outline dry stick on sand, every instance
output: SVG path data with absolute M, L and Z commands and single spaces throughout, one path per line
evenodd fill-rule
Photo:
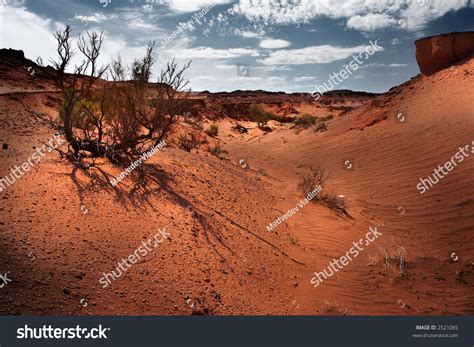
M 243 226 L 242 226 L 225 215 L 219 211 L 215 210 L 212 210 L 216 213 L 230 222 L 234 225 L 246 231 L 258 239 L 267 244 L 278 251 L 283 255 L 285 256 L 294 262 L 304 266 L 306 266 L 306 264 L 297 260 L 293 258 L 273 244 L 257 235 L 255 233 Z

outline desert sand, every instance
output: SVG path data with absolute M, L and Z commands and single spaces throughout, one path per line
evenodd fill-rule
M 228 117 L 202 121 L 205 128 L 213 122 L 220 127 L 215 139 L 203 134 L 201 148 L 187 152 L 177 147 L 175 134 L 169 140 L 169 145 L 146 162 L 146 184 L 137 185 L 127 178 L 113 189 L 108 181 L 122 170 L 105 162 L 91 170 L 80 167 L 52 152 L 0 194 L 0 272 L 8 272 L 12 281 L 0 291 L 0 314 L 61 315 L 474 315 L 474 229 L 474 151 L 441 181 L 422 195 L 416 187 L 420 178 L 429 176 L 433 169 L 451 159 L 459 146 L 474 145 L 474 59 L 468 58 L 429 76 L 420 75 L 382 95 L 328 97 L 318 102 L 296 96 L 277 96 L 277 103 L 261 101 L 267 109 L 294 117 L 308 112 L 320 118 L 332 114 L 334 118 L 326 122 L 327 131 L 317 133 L 311 128 L 296 132 L 291 123 L 268 122 L 272 132 L 260 131 L 255 122 L 239 121 L 250 129 L 245 135 L 232 130 L 235 120 Z M 0 174 L 2 178 L 50 139 L 53 133 L 27 113 L 22 104 L 55 115 L 60 98 L 48 78 L 29 74 L 27 61 L 11 64 L 5 59 L 0 90 L 0 143 L 9 147 L 0 151 Z M 344 196 L 349 216 L 341 215 L 321 204 L 311 202 L 269 233 L 265 227 L 304 198 L 297 185 L 311 165 L 321 165 L 331 175 L 323 190 Z M 158 231 L 162 227 L 172 236 L 105 289 L 98 279 Z M 322 271 L 331 259 L 340 257 L 374 225 L 383 235 L 360 252 L 359 256 L 316 288 L 310 283 L 315 271 Z M 216 156 L 206 150 L 217 142 L 226 152 Z M 192 126 L 182 121 L 176 133 L 190 130 Z M 212 103 L 207 94 L 194 97 Z M 245 102 L 236 95 L 234 104 Z M 343 164 L 350 159 L 351 170 Z M 401 112 L 405 117 L 402 122 L 397 116 Z

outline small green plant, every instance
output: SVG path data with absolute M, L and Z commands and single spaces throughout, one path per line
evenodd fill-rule
M 218 126 L 215 124 L 211 124 L 207 130 L 206 129 L 206 134 L 212 137 L 216 137 L 218 134 Z
M 213 146 L 215 147 L 209 147 L 208 150 L 210 153 L 218 157 L 220 157 L 221 154 L 228 153 L 226 150 L 222 149 L 222 148 L 219 143 L 217 143 Z
M 331 114 L 329 115 L 328 115 L 324 117 L 319 118 L 319 120 L 323 122 L 328 121 L 334 118 L 335 117 Z
M 257 122 L 257 124 L 260 129 L 264 129 L 267 125 L 268 121 L 273 120 L 277 121 L 281 123 L 284 121 L 284 117 L 278 115 L 268 111 L 265 111 L 263 107 L 259 104 L 252 104 L 250 107 L 249 112 L 249 116 L 253 121 Z
M 267 123 L 270 119 L 270 113 L 264 110 L 262 106 L 258 104 L 252 104 L 249 111 L 250 113 L 250 118 L 255 121 L 256 121 L 259 128 L 263 128 Z
M 285 122 L 285 117 L 280 115 L 279 115 L 269 112 L 270 114 L 270 119 L 278 122 L 283 123 Z
M 311 126 L 316 124 L 317 120 L 317 118 L 313 116 L 308 114 L 305 114 L 300 117 L 295 118 L 293 121 L 295 125 L 295 127 L 305 129 L 309 128 Z

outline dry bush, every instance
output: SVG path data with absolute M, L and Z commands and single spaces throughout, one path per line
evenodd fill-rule
M 392 242 L 389 244 L 387 249 L 383 248 L 379 244 L 375 243 L 380 252 L 380 260 L 383 260 L 384 271 L 386 271 L 392 277 L 403 277 L 407 276 L 406 271 L 406 257 L 407 253 L 405 247 L 402 245 L 393 245 L 393 237 Z M 376 255 L 372 260 L 372 264 L 376 264 L 378 261 Z
M 199 139 L 199 135 L 194 131 L 189 134 L 181 135 L 178 139 L 178 146 L 182 149 L 188 152 L 191 152 L 191 150 L 200 148 L 201 143 Z
M 232 126 L 232 130 L 233 130 L 240 133 L 248 133 L 248 131 L 249 129 L 243 126 L 237 122 L 234 122 L 234 126 Z
M 330 176 L 320 165 L 313 167 L 312 165 L 310 168 L 310 172 L 304 175 L 298 185 L 298 187 L 305 196 L 310 192 L 315 190 L 318 186 L 324 187 L 326 183 Z M 350 217 L 346 209 L 347 207 L 344 200 L 333 194 L 327 191 L 326 187 L 311 200 L 317 203 L 320 203 L 339 214 L 345 216 Z
M 330 209 L 337 212 L 338 214 L 350 217 L 346 209 L 347 207 L 344 200 L 332 194 L 328 193 L 322 193 L 318 200 L 321 202 Z
M 316 124 L 314 128 L 314 132 L 316 133 L 317 132 L 322 132 L 327 131 L 327 127 L 325 123 L 324 122 L 320 122 Z
M 315 190 L 315 188 L 319 186 L 323 186 L 329 177 L 325 170 L 318 166 L 313 167 L 312 165 L 310 168 L 310 173 L 303 175 L 301 182 L 298 185 L 298 187 L 303 194 L 306 195 L 310 192 Z
M 134 61 L 130 66 L 124 65 L 119 58 L 106 66 L 97 66 L 103 42 L 103 33 L 92 32 L 80 37 L 77 42 L 77 47 L 83 59 L 80 65 L 76 65 L 73 73 L 65 73 L 75 53 L 71 41 L 71 27 L 67 26 L 64 30 L 58 30 L 54 36 L 57 42 L 58 59 L 51 61 L 56 71 L 56 86 L 60 90 L 62 98 L 59 113 L 59 120 L 33 112 L 54 128 L 62 132 L 69 145 L 70 158 L 92 158 L 105 157 L 115 164 L 127 165 L 165 139 L 178 121 L 178 115 L 183 109 L 183 104 L 189 95 L 184 90 L 189 82 L 183 76 L 188 67 L 189 63 L 181 67 L 174 61 L 170 62 L 157 78 L 157 83 L 150 83 L 154 61 L 154 43 L 149 45 L 143 57 Z M 109 82 L 102 80 L 107 75 Z
M 222 148 L 219 143 L 216 143 L 213 147 L 209 147 L 208 151 L 212 154 L 220 158 L 220 155 L 225 153 L 229 153 L 226 150 L 222 149 Z
M 184 120 L 184 122 L 192 126 L 194 129 L 199 130 L 203 130 L 203 126 L 199 118 L 195 118 L 187 117 Z

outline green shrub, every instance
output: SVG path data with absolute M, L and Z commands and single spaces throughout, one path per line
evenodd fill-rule
M 253 104 L 250 106 L 249 113 L 249 118 L 254 121 L 257 122 L 259 128 L 263 128 L 267 125 L 268 121 L 273 120 L 277 121 L 281 123 L 284 121 L 284 117 L 281 116 L 268 111 L 265 111 L 263 107 L 259 104 Z
M 217 143 L 213 146 L 215 147 L 209 147 L 208 150 L 210 153 L 220 158 L 220 155 L 225 153 L 229 153 L 226 150 L 222 149 L 222 148 L 219 143 Z
M 317 118 L 313 116 L 306 114 L 305 114 L 300 117 L 294 119 L 293 121 L 296 127 L 306 129 L 315 124 L 316 124 L 317 120 Z
M 212 137 L 216 137 L 218 134 L 218 126 L 215 124 L 213 124 L 206 130 L 206 134 Z
M 262 106 L 258 104 L 252 104 L 250 107 L 249 113 L 251 113 L 249 115 L 251 119 L 257 122 L 259 128 L 261 128 L 265 126 L 270 119 L 270 113 L 264 110 Z
M 282 116 L 272 113 L 270 113 L 271 120 L 277 121 L 278 122 L 283 123 L 285 122 L 285 118 L 286 117 Z
M 319 119 L 319 120 L 325 122 L 323 121 L 327 121 L 332 119 L 335 117 L 331 114 L 329 115 L 328 115 Z

